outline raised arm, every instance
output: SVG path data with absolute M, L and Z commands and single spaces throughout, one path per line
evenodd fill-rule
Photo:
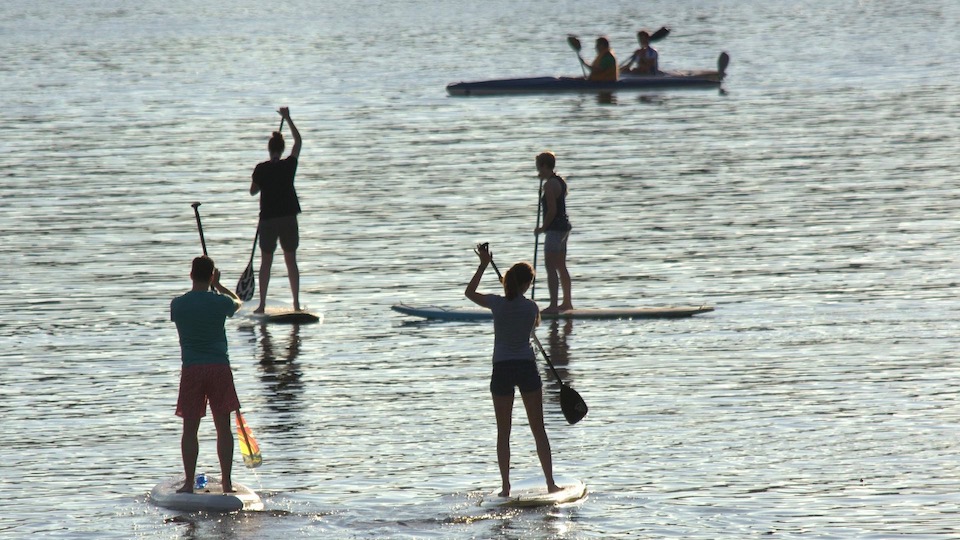
M 287 107 L 281 107 L 279 111 L 289 127 L 294 138 L 294 144 L 291 150 L 290 156 L 298 159 L 302 144 L 302 139 L 300 134 L 290 115 L 289 108 Z
M 489 264 L 492 257 L 486 244 L 479 244 L 475 250 L 480 262 L 474 276 L 468 284 L 464 292 L 465 296 L 473 302 L 482 307 L 488 307 L 486 300 L 486 295 L 477 292 L 477 288 L 484 272 L 486 268 Z

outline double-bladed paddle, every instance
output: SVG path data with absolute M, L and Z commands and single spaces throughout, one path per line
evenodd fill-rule
M 567 41 L 571 48 L 575 51 L 580 62 L 582 71 L 585 78 L 586 78 L 585 64 L 587 65 L 580 54 L 582 46 L 577 36 L 571 34 L 567 36 Z M 649 36 L 649 41 L 652 43 L 661 40 L 669 35 L 670 29 L 666 27 L 662 27 Z
M 588 412 L 588 408 L 585 402 L 577 391 L 568 386 L 562 379 L 552 363 L 548 355 L 534 332 L 531 335 L 560 386 L 560 399 L 561 409 L 565 418 L 569 424 L 573 425 L 580 421 Z M 491 265 L 497 274 L 502 283 L 503 277 L 491 256 Z
M 567 41 L 570 46 L 576 53 L 581 66 L 581 68 L 584 78 L 588 77 L 587 76 L 585 68 L 585 62 L 580 54 L 581 48 L 581 44 L 579 40 L 576 36 L 572 35 L 568 35 Z

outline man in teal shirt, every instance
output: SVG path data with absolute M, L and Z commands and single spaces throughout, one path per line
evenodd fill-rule
M 204 256 L 194 258 L 191 271 L 192 289 L 171 302 L 170 315 L 177 328 L 181 347 L 182 370 L 176 414 L 184 419 L 181 447 L 186 482 L 177 492 L 192 492 L 199 450 L 198 433 L 199 425 L 209 402 L 217 433 L 217 449 L 221 470 L 223 492 L 233 492 L 232 481 L 233 438 L 229 416 L 240 407 L 233 380 L 227 349 L 227 342 L 224 324 L 227 317 L 232 317 L 241 306 L 240 298 L 219 282 L 220 273 L 211 258 Z M 211 286 L 221 294 L 210 291 Z

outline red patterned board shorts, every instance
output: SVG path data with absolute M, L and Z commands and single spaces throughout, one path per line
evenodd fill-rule
M 215 415 L 229 413 L 239 409 L 240 405 L 235 388 L 231 369 L 229 364 L 203 364 L 183 367 L 181 375 L 178 400 L 176 410 L 176 415 L 185 418 L 193 419 L 205 417 L 207 404 L 209 402 L 211 412 Z

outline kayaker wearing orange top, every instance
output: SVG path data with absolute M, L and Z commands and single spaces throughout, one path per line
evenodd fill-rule
M 581 63 L 586 67 L 590 69 L 590 73 L 586 80 L 610 82 L 619 80 L 619 66 L 611 48 L 608 39 L 604 37 L 599 37 L 596 41 L 596 49 L 598 54 L 592 64 L 587 64 L 581 57 Z

